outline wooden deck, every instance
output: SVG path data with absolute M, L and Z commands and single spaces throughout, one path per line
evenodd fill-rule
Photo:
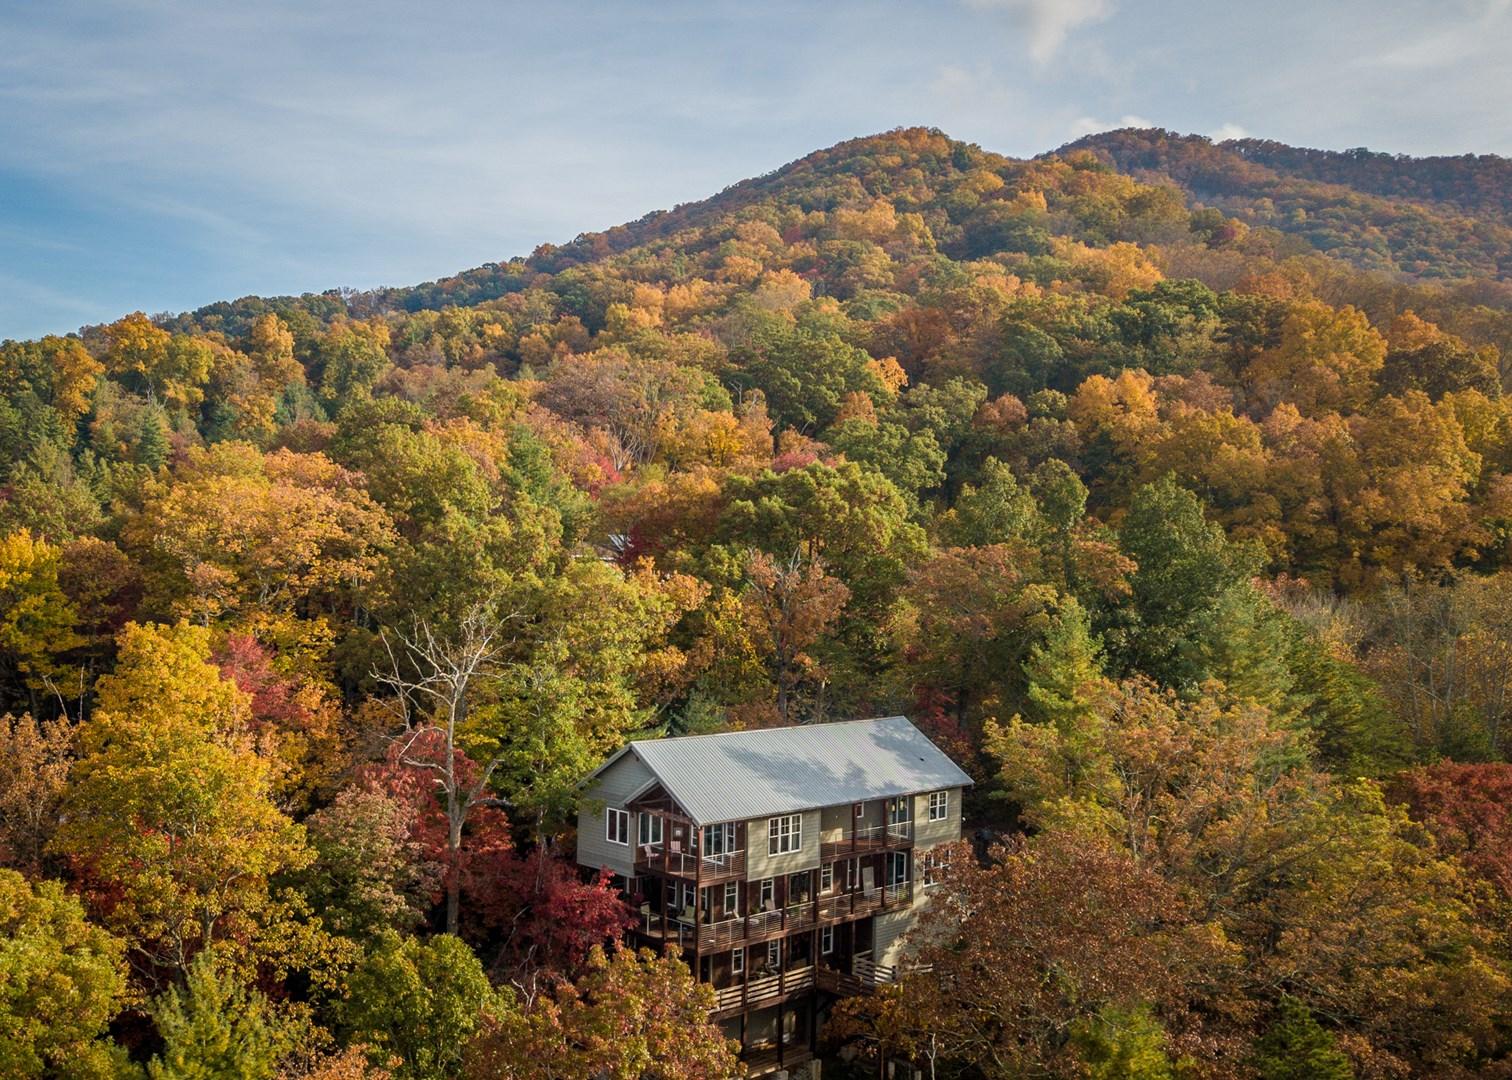
M 778 909 L 711 923 L 694 923 L 669 918 L 664 933 L 660 913 L 653 912 L 642 915 L 639 933 L 655 941 L 664 941 L 688 950 L 696 942 L 700 952 L 718 951 L 739 945 L 759 942 L 820 926 L 856 920 L 879 912 L 908 906 L 912 901 L 912 882 L 843 893 Z
M 816 985 L 815 969 L 811 964 L 778 973 L 754 976 L 739 984 L 717 990 L 716 1016 L 772 1005 L 812 990 Z
M 746 855 L 744 850 L 702 856 L 684 851 L 674 851 L 670 845 L 641 845 L 636 848 L 635 865 L 637 872 L 657 873 L 666 876 L 709 884 L 744 878 L 746 870 Z
M 825 862 L 854 855 L 872 854 L 911 847 L 913 842 L 912 821 L 885 825 L 876 825 L 836 835 L 820 838 L 820 860 Z
M 783 1048 L 781 1054 L 775 1046 L 765 1046 L 749 1048 L 741 1057 L 747 1068 L 747 1076 L 752 1078 L 768 1075 L 781 1069 L 788 1069 L 812 1060 L 814 1056 L 806 1044 L 789 1044 Z

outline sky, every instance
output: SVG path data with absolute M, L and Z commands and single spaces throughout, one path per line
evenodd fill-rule
M 1096 130 L 1154 125 L 1221 138 L 1252 135 L 1304 146 L 1423 154 L 1512 153 L 1512 0 L 921 0 L 512 2 L 508 0 L 239 0 L 0 0 L 0 339 L 64 332 L 134 311 L 177 311 L 236 297 L 417 283 L 695 200 L 841 140 L 905 125 L 929 125 L 998 153 L 1029 157 Z

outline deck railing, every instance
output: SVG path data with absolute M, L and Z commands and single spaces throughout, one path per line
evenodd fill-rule
M 909 820 L 895 823 L 877 824 L 834 832 L 820 839 L 821 858 L 826 860 L 845 855 L 872 852 L 910 846 L 913 841 L 913 822 Z
M 695 912 L 667 916 L 664 930 L 661 912 L 647 911 L 642 914 L 642 929 L 648 936 L 674 942 L 684 949 L 696 942 L 701 951 L 721 949 L 781 936 L 814 927 L 861 918 L 876 912 L 909 905 L 912 899 L 912 882 L 903 882 L 832 895 L 779 908 L 712 922 L 695 921 Z
M 768 974 L 754 975 L 742 983 L 716 990 L 716 1012 L 754 1006 L 813 988 L 816 984 L 815 968 L 811 965 Z
M 641 845 L 636 848 L 635 863 L 637 869 L 658 872 L 671 876 L 712 883 L 746 876 L 746 852 L 742 850 L 700 856 L 697 852 L 677 850 L 671 845 Z

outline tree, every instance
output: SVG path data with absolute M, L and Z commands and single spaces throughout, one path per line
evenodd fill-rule
M 123 546 L 140 560 L 148 577 L 148 602 L 158 611 L 205 621 L 233 616 L 315 614 L 338 607 L 374 576 L 380 553 L 391 540 L 391 523 L 363 489 L 359 477 L 320 454 L 300 454 L 281 449 L 267 455 L 248 443 L 226 442 L 189 452 L 170 480 L 149 483 L 141 509 L 128 520 L 122 531 Z
M 161 973 L 184 973 L 195 953 L 217 942 L 226 942 L 225 960 L 268 955 L 277 946 L 264 935 L 282 913 L 268 884 L 274 875 L 302 867 L 309 859 L 302 828 L 289 820 L 271 801 L 271 770 L 247 740 L 248 699 L 210 663 L 209 632 L 183 623 L 170 627 L 131 623 L 121 633 L 116 671 L 98 680 L 96 709 L 79 730 L 80 756 L 65 802 L 65 818 L 52 847 L 73 861 L 103 921 L 127 939 L 134 964 L 149 981 Z
M 17 717 L 0 715 L 0 759 L 8 764 L 0 773 L 0 865 L 15 867 L 33 876 L 41 876 L 47 844 L 57 827 L 73 757 L 75 730 L 66 719 L 38 721 L 28 714 Z
M 430 862 L 415 834 L 418 810 L 375 787 L 344 787 L 329 806 L 308 817 L 305 824 L 314 858 L 298 877 L 301 890 L 332 932 L 369 942 L 386 930 L 409 933 L 417 927 L 441 882 L 440 866 Z
M 1365 405 L 1386 357 L 1386 341 L 1371 325 L 1364 314 L 1351 306 L 1336 310 L 1321 302 L 1311 301 L 1296 304 L 1281 324 L 1279 344 L 1258 354 L 1243 374 L 1252 395 L 1271 407 L 1284 400 L 1296 406 L 1305 415 L 1315 415 L 1328 410 L 1353 410 Z
M 892 613 L 890 627 L 903 655 L 905 672 L 913 685 L 935 687 L 949 697 L 958 719 L 978 719 L 1012 697 L 1022 687 L 1017 672 L 1026 649 L 1034 642 L 1034 634 L 1045 625 L 1047 608 L 1055 601 L 1055 589 L 1039 580 L 1034 554 L 1022 544 L 995 544 L 990 546 L 939 549 L 911 570 Z
M 455 934 L 459 924 L 463 832 L 475 810 L 493 801 L 491 783 L 504 758 L 497 750 L 476 765 L 468 759 L 463 749 L 469 730 L 470 712 L 481 685 L 499 672 L 504 620 L 485 608 L 476 606 L 461 619 L 455 638 L 440 637 L 430 625 L 418 621 L 410 634 L 395 633 L 390 643 L 390 669 L 374 672 L 374 678 L 392 690 L 404 729 L 395 739 L 393 754 L 395 763 L 422 774 L 442 801 L 446 824 L 446 933 Z
M 485 1020 L 505 1010 L 506 1006 L 490 985 L 479 962 L 464 941 L 445 933 L 425 941 L 385 931 L 347 980 L 347 994 L 338 1009 L 340 1029 L 347 1039 L 368 1044 L 372 1061 L 381 1065 L 390 1054 L 400 1059 L 394 1075 L 405 1080 L 432 1080 L 459 1075 L 466 1046 Z
M 32 884 L 13 871 L 0 869 L 0 1074 L 9 1077 L 105 1077 L 111 1075 L 116 1054 L 104 1038 L 107 1025 L 123 1003 L 126 986 L 123 941 L 86 921 L 82 906 L 55 881 Z
M 513 853 L 480 863 L 467 876 L 467 897 L 498 948 L 490 967 L 497 977 L 504 977 L 531 999 L 542 983 L 579 976 L 594 949 L 618 940 L 635 922 L 632 910 L 606 870 L 586 882 L 575 864 L 553 854 L 543 844 L 526 853 Z
M 522 1012 L 507 1013 L 486 1026 L 468 1052 L 467 1075 L 476 1080 L 575 1080 L 599 1075 L 619 1080 L 730 1080 L 743 1074 L 735 1045 L 709 1018 L 714 992 L 696 981 L 678 957 L 621 949 L 609 955 L 596 948 L 589 960 L 587 972 L 575 983 L 563 983 L 551 995 L 543 995 Z
M 1071 1038 L 1099 1019 L 1149 1006 L 1180 1018 L 1192 984 L 1217 974 L 1226 963 L 1221 945 L 1194 923 L 1180 893 L 1115 845 L 1074 831 L 1052 830 L 1033 840 L 994 849 L 986 866 L 978 866 L 964 849 L 950 862 L 940 894 L 928 907 L 909 938 L 922 969 L 901 979 L 904 1006 L 943 1044 L 950 1058 L 991 1078 L 1085 1075 L 1084 1049 L 1094 1058 L 1106 1050 Z
M 171 987 L 154 1002 L 150 1012 L 164 1043 L 162 1052 L 147 1063 L 149 1080 L 221 1080 L 230 1076 L 242 1080 L 272 1080 L 282 1050 L 264 998 L 241 983 L 232 970 L 218 968 L 214 950 L 206 950 L 197 955 L 186 972 L 184 987 Z
M 30 691 L 35 705 L 35 691 L 51 687 L 52 696 L 57 696 L 56 678 L 61 678 L 64 669 L 60 655 L 84 643 L 75 631 L 79 613 L 59 586 L 60 554 L 59 549 L 24 529 L 0 538 L 0 652 L 15 675 L 21 676 Z
M 777 716 L 782 724 L 790 724 L 796 691 L 815 664 L 806 651 L 834 629 L 850 595 L 850 589 L 827 573 L 818 557 L 802 558 L 796 550 L 783 564 L 764 552 L 754 551 L 747 554 L 742 600 L 753 638 L 761 642 L 775 688 Z
M 1289 995 L 1282 995 L 1273 1023 L 1255 1046 L 1251 1063 L 1262 1080 L 1353 1080 L 1355 1072 L 1347 1056 L 1339 1050 L 1332 1035 L 1320 1026 L 1306 1005 Z
M 1393 779 L 1388 789 L 1395 800 L 1405 804 L 1414 820 L 1421 822 L 1433 835 L 1440 850 L 1457 858 L 1468 870 L 1495 888 L 1502 898 L 1512 901 L 1512 765 L 1503 763 L 1465 764 L 1445 762 L 1402 772 Z
M 1138 565 L 1130 578 L 1133 627 L 1111 636 L 1110 652 L 1130 670 L 1138 670 L 1168 685 L 1189 685 L 1201 677 L 1192 662 L 1192 650 L 1211 623 L 1221 598 L 1242 582 L 1248 569 L 1239 554 L 1231 550 L 1220 527 L 1207 521 L 1197 498 L 1168 476 L 1136 490 L 1118 536 L 1124 550 Z

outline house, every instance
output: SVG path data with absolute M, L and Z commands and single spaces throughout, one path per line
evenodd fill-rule
M 588 868 L 608 868 L 639 910 L 635 943 L 655 947 L 677 946 L 698 980 L 712 984 L 718 1000 L 715 1017 L 741 1047 L 753 1075 L 810 1060 L 824 1015 L 837 996 L 862 992 L 893 977 L 902 958 L 903 936 L 928 898 L 937 847 L 961 837 L 961 793 L 971 779 L 904 716 L 877 719 L 630 742 L 588 780 L 578 822 L 578 860 Z

